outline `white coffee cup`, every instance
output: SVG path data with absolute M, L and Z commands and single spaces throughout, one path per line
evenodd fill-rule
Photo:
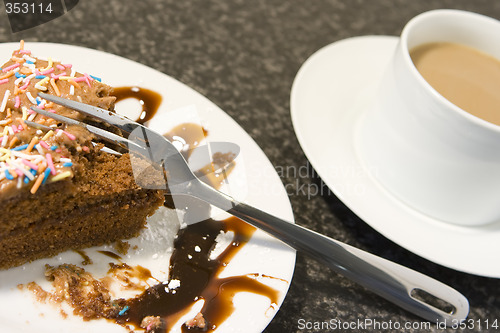
M 500 127 L 474 116 L 451 103 L 430 86 L 415 68 L 408 51 L 419 45 L 434 42 L 450 42 L 469 46 L 500 59 L 500 21 L 474 13 L 455 10 L 436 10 L 421 14 L 409 21 L 403 30 L 395 52 L 381 83 L 376 105 L 366 113 L 360 128 L 360 156 L 366 165 L 377 169 L 376 177 L 381 184 L 398 199 L 416 210 L 440 221 L 467 226 L 476 226 L 500 221 Z

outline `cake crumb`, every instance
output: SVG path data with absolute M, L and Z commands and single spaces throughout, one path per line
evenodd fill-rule
M 113 247 L 118 253 L 122 255 L 126 255 L 128 252 L 130 248 L 130 243 L 126 242 L 128 241 L 118 240 L 120 241 L 115 242 Z
M 185 324 L 188 329 L 197 328 L 204 330 L 208 329 L 207 328 L 206 320 L 201 312 L 199 312 L 195 317 L 185 322 Z
M 145 329 L 147 333 L 165 332 L 166 328 L 166 323 L 164 319 L 163 319 L 159 316 L 147 316 L 145 317 L 144 317 L 140 325 L 140 327 Z

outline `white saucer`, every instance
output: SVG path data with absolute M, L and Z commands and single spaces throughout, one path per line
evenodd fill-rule
M 456 270 L 483 276 L 500 278 L 500 262 L 493 256 L 500 252 L 500 224 L 473 228 L 450 225 L 432 219 L 406 206 L 380 186 L 373 176 L 373 172 L 365 167 L 356 152 L 358 123 L 364 113 L 373 103 L 377 89 L 377 85 L 398 41 L 398 37 L 380 36 L 366 36 L 343 40 L 324 47 L 311 56 L 303 65 L 296 76 L 291 93 L 291 117 L 298 140 L 311 164 L 325 183 L 353 212 L 383 235 L 405 248 L 431 261 Z

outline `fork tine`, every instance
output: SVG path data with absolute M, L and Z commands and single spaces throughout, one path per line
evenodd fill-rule
M 60 115 L 55 113 L 49 112 L 33 106 L 31 109 L 37 113 L 64 123 L 72 125 L 76 125 L 81 126 L 85 128 L 90 132 L 103 139 L 109 142 L 117 145 L 124 149 L 128 150 L 132 146 L 139 151 L 143 151 L 145 148 L 136 142 L 127 139 L 123 137 L 110 132 L 95 126 L 81 122 L 77 120 Z
M 118 128 L 124 132 L 128 134 L 132 132 L 139 124 L 138 124 L 123 116 L 113 112 L 107 110 L 83 103 L 48 94 L 40 92 L 37 94 L 42 98 L 55 103 L 69 108 L 80 112 L 83 114 L 96 118 L 102 121 Z

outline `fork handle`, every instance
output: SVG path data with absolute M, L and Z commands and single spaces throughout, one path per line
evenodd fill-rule
M 194 182 L 189 194 L 226 211 L 278 239 L 291 247 L 308 255 L 312 258 L 397 305 L 404 309 L 433 323 L 444 323 L 448 326 L 455 325 L 466 319 L 469 311 L 469 306 L 467 298 L 451 287 L 428 276 L 403 266 L 315 232 L 284 220 L 251 206 L 240 202 L 200 181 Z M 450 312 L 446 312 L 415 296 L 415 292 L 422 292 L 447 303 L 453 308 Z

